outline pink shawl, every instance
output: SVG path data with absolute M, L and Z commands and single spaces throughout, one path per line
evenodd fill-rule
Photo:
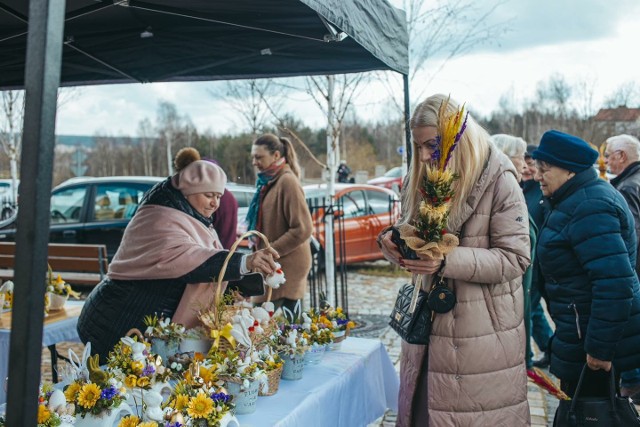
M 126 229 L 120 246 L 109 268 L 108 277 L 117 280 L 139 280 L 179 278 L 193 270 L 215 254 L 223 250 L 216 232 L 213 228 L 208 228 L 198 220 L 176 209 L 155 205 L 145 205 L 139 209 Z M 172 320 L 189 328 L 196 326 L 198 322 L 196 315 L 198 310 L 205 307 L 212 302 L 213 288 L 207 283 L 187 285 Z

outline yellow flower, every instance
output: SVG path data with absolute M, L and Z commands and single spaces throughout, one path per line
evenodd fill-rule
M 118 427 L 135 427 L 139 425 L 140 420 L 137 416 L 133 415 L 130 415 L 125 417 L 118 423 Z
M 121 348 L 122 354 L 126 356 L 127 355 L 131 354 L 131 347 L 127 345 L 123 345 L 125 346 L 121 346 Z
M 175 409 L 179 411 L 181 411 L 186 407 L 188 406 L 189 402 L 189 396 L 188 396 L 184 394 L 180 394 L 176 396 L 175 403 Z
M 38 424 L 42 424 L 46 423 L 49 419 L 51 415 L 49 409 L 45 406 L 41 404 L 38 408 Z
M 129 388 L 133 388 L 136 387 L 137 381 L 137 377 L 134 375 L 128 375 L 125 379 L 124 384 L 125 382 L 125 386 Z
M 80 391 L 81 387 L 77 382 L 72 382 L 67 388 L 64 392 L 66 400 L 69 402 L 75 402 L 77 393 Z
M 148 422 L 144 422 L 139 424 L 138 427 L 158 427 L 158 425 L 156 422 L 152 421 Z
M 337 314 L 338 312 L 338 314 L 342 313 L 342 309 L 341 307 L 337 307 L 335 310 Z
M 101 394 L 101 388 L 94 383 L 87 383 L 82 387 L 78 396 L 78 401 L 79 405 L 83 407 L 88 409 L 93 408 L 99 399 Z
M 215 372 L 211 369 L 204 367 L 200 367 L 199 375 L 203 380 L 205 384 L 209 384 L 211 382 L 215 381 L 216 377 Z
M 137 373 L 137 374 L 141 373 L 144 368 L 144 364 L 142 362 L 138 361 L 133 361 L 130 366 L 133 372 Z
M 194 418 L 206 418 L 214 409 L 214 403 L 210 397 L 203 393 L 199 393 L 196 397 L 191 399 L 189 403 L 187 411 L 188 415 Z
M 137 379 L 137 386 L 142 388 L 145 387 L 149 386 L 150 382 L 149 378 L 145 376 L 144 376 Z

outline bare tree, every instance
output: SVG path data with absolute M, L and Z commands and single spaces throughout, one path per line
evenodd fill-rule
M 152 158 L 152 152 L 154 137 L 153 127 L 149 119 L 147 118 L 139 122 L 138 127 L 139 148 L 142 159 L 143 167 L 143 174 L 146 176 L 152 176 L 154 172 Z
M 251 80 L 242 80 L 225 82 L 225 86 L 223 91 L 216 91 L 210 88 L 209 92 L 214 98 L 223 100 L 242 117 L 244 124 L 244 128 L 249 131 L 252 135 L 257 136 L 269 123 L 269 116 L 274 115 L 279 116 L 279 111 L 284 103 L 284 99 L 282 96 L 285 86 L 274 84 L 273 79 L 253 79 Z
M 634 81 L 627 81 L 616 88 L 606 99 L 604 104 L 606 108 L 615 108 L 621 106 L 631 107 L 640 106 L 640 85 Z
M 13 201 L 17 200 L 17 185 L 15 185 L 19 175 L 19 166 L 18 162 L 21 154 L 21 150 L 24 116 L 25 98 L 23 90 L 7 90 L 0 92 L 0 145 L 9 158 L 10 168 L 10 176 L 14 180 L 13 191 Z M 58 109 L 61 109 L 66 103 L 70 102 L 80 94 L 80 89 L 75 87 L 69 88 L 59 88 L 57 95 L 57 101 Z

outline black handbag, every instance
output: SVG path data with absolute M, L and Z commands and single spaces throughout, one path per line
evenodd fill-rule
M 609 395 L 604 397 L 579 397 L 580 390 L 587 367 L 586 363 L 583 368 L 572 400 L 561 400 L 555 414 L 553 427 L 623 427 L 640 426 L 640 417 L 638 413 L 630 399 L 617 396 L 614 378 L 614 370 L 612 366 L 610 373 Z
M 414 311 L 410 312 L 411 303 L 415 287 L 421 285 L 412 283 L 407 283 L 400 288 L 394 307 L 390 316 L 390 320 L 389 324 L 398 334 L 401 338 L 411 344 L 417 344 L 424 345 L 428 344 L 431 329 L 432 313 L 427 303 L 427 299 L 428 293 L 420 289 L 417 299 Z

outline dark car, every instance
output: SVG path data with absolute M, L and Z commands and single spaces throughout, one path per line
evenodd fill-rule
M 50 210 L 50 243 L 106 244 L 109 261 L 115 255 L 123 236 L 124 230 L 138 207 L 144 193 L 157 183 L 164 179 L 160 177 L 126 176 L 122 177 L 82 177 L 69 179 L 52 190 Z M 11 225 L 0 231 L 0 241 L 13 241 L 15 237 L 15 228 Z

